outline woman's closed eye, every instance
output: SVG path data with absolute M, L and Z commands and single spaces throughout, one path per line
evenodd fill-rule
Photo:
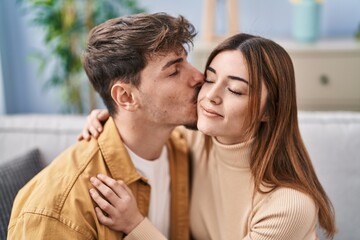
M 238 95 L 243 95 L 243 93 L 242 92 L 237 90 L 233 90 L 229 88 L 228 87 L 228 91 L 233 94 Z
M 207 83 L 215 83 L 215 81 L 207 79 L 205 79 L 204 82 Z
M 238 95 L 244 95 L 243 91 L 238 90 L 233 88 L 228 87 L 227 90 L 232 94 L 240 96 Z M 206 79 L 204 80 L 205 84 L 213 84 L 217 81 L 209 79 Z

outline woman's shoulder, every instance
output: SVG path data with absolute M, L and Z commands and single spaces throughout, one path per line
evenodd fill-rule
M 313 199 L 311 198 L 309 194 L 303 192 L 292 188 L 286 187 L 278 187 L 269 194 L 269 198 L 272 199 L 281 201 L 285 202 L 289 202 L 300 203 L 313 205 L 314 203 Z
M 284 221 L 291 222 L 295 224 L 300 223 L 304 221 L 308 221 L 313 222 L 317 217 L 317 208 L 315 203 L 313 199 L 307 194 L 292 188 L 284 187 L 279 187 L 274 190 L 268 193 L 260 194 L 255 197 L 255 204 L 254 208 L 255 212 L 259 215 L 268 216 L 277 216 Z
M 264 200 L 263 204 L 272 209 L 272 205 L 275 209 L 281 209 L 281 211 L 290 213 L 295 215 L 299 214 L 301 215 L 314 217 L 317 213 L 317 209 L 314 201 L 310 195 L 295 189 L 286 187 L 279 187 L 274 190 L 266 195 L 267 195 Z
M 276 237 L 282 236 L 281 239 L 309 239 L 304 236 L 317 236 L 315 231 L 318 218 L 318 211 L 315 203 L 311 197 L 307 194 L 291 188 L 280 187 L 268 193 L 264 194 L 259 194 L 255 199 L 256 203 L 255 203 L 253 215 L 251 221 L 251 229 L 259 234 L 268 231 L 275 237 L 270 239 L 280 239 Z

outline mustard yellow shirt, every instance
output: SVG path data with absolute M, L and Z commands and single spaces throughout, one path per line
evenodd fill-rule
M 150 193 L 151 189 L 146 180 L 136 170 L 122 142 L 114 122 L 111 118 L 105 123 L 104 130 L 98 140 L 82 141 L 75 144 L 60 155 L 48 166 L 36 176 L 20 190 L 14 202 L 8 229 L 8 240 L 28 239 L 32 240 L 37 239 L 76 239 L 80 240 L 101 239 L 108 240 L 125 238 L 122 233 L 110 230 L 99 222 L 94 209 L 95 205 L 90 196 L 89 191 L 92 186 L 89 179 L 99 173 L 105 174 L 115 179 L 120 179 L 129 185 L 137 201 L 140 211 L 146 216 L 148 212 Z M 167 145 L 168 149 L 171 181 L 171 207 L 170 211 L 171 225 L 170 234 L 172 239 L 189 239 L 188 190 L 188 150 L 185 142 L 182 138 L 181 134 L 174 131 Z M 162 238 L 160 233 L 153 229 L 146 218 L 139 226 L 137 230 L 126 236 L 126 239 L 137 239 L 139 232 L 145 232 L 148 237 L 154 239 Z

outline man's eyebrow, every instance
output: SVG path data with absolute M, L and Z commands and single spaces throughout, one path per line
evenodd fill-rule
M 243 78 L 235 76 L 230 75 L 226 76 L 230 79 L 235 80 L 241 81 L 247 84 L 249 84 L 249 82 Z M 215 74 L 216 74 L 216 70 L 209 66 L 208 66 L 206 70 L 214 73 Z
M 185 60 L 181 57 L 173 60 L 171 60 L 165 64 L 162 68 L 162 71 L 174 64 L 179 63 L 184 61 Z

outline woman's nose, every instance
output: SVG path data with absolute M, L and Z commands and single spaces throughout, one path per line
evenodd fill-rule
M 217 84 L 213 84 L 211 89 L 209 89 L 209 91 L 206 95 L 206 96 L 212 104 L 216 104 L 217 105 L 222 103 L 222 99 L 219 93 L 219 90 L 217 86 L 215 85 Z

